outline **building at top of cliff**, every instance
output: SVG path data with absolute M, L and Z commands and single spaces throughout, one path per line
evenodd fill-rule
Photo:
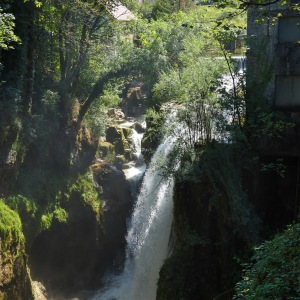
M 284 4 L 280 1 L 276 3 L 267 5 L 255 5 L 250 8 L 248 14 L 248 24 L 247 28 L 248 44 L 249 49 L 247 53 L 247 91 L 250 98 L 259 91 L 265 96 L 269 103 L 277 109 L 283 110 L 287 112 L 300 112 L 300 11 L 297 9 L 299 1 L 291 0 Z
M 137 18 L 127 7 L 123 5 L 120 1 L 114 0 L 108 10 L 109 10 L 109 12 L 116 20 L 121 21 L 126 21 L 137 20 Z
M 300 20 L 299 1 L 287 0 L 285 5 L 281 0 L 275 3 L 271 0 L 267 0 L 259 5 L 252 4 L 248 11 L 247 30 L 247 49 L 246 102 L 248 118 L 251 124 L 248 129 L 253 140 L 253 144 L 258 151 L 260 166 L 271 166 L 271 170 L 260 173 L 260 181 L 262 185 L 261 199 L 257 202 L 257 206 L 262 205 L 267 223 L 271 224 L 280 220 L 284 223 L 290 222 L 300 213 Z M 283 167 L 282 179 L 277 174 L 275 167 Z M 250 1 L 257 4 L 256 0 Z M 295 125 L 290 126 L 285 124 Z

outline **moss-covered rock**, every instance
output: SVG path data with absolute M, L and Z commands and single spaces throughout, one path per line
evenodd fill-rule
M 116 167 L 120 170 L 121 170 L 123 166 L 127 161 L 124 155 L 118 155 L 115 157 L 115 161 L 114 163 Z
M 74 181 L 69 183 L 68 187 L 60 196 L 60 206 L 48 211 L 44 218 L 45 223 L 49 222 L 35 239 L 30 250 L 30 264 L 32 277 L 36 280 L 44 283 L 50 298 L 58 299 L 73 298 L 78 290 L 89 288 L 99 284 L 100 277 L 116 260 L 120 253 L 124 253 L 125 245 L 126 221 L 131 205 L 131 194 L 123 173 L 105 162 L 99 162 L 84 174 L 80 174 Z M 98 196 L 101 189 L 101 198 Z
M 125 138 L 128 139 L 128 138 L 132 133 L 132 129 L 127 127 L 122 127 L 121 129 Z
M 30 279 L 27 269 L 24 246 L 25 242 L 20 219 L 17 213 L 13 211 L 0 200 L 0 300 L 8 300 L 15 299 L 13 300 L 33 299 L 31 288 Z
M 97 154 L 96 152 L 97 157 L 101 158 L 105 158 L 106 160 L 110 160 L 115 154 L 115 149 L 114 145 L 109 142 L 100 140 L 98 145 Z
M 106 141 L 112 143 L 116 142 L 117 140 L 121 139 L 121 134 L 122 134 L 120 130 L 116 127 L 114 126 L 110 126 L 106 131 Z
M 65 191 L 59 195 L 59 202 L 60 206 L 49 207 L 49 210 L 42 215 L 41 220 L 42 230 L 35 239 L 30 250 L 29 259 L 32 276 L 36 280 L 44 283 L 50 297 L 59 298 L 61 294 L 68 297 L 72 296 L 71 291 L 75 292 L 92 284 L 97 272 L 99 256 L 99 225 L 101 201 L 94 185 L 92 172 L 89 170 L 85 173 L 79 175 L 72 183 L 71 181 Z
M 126 132 L 126 130 L 122 128 L 121 130 L 120 128 L 121 137 L 114 143 L 116 152 L 116 154 L 119 154 L 124 155 L 125 151 L 125 149 L 127 149 L 129 148 L 129 144 L 127 139 L 125 137 L 124 132 Z
M 116 155 L 123 155 L 125 154 L 125 150 L 130 148 L 128 138 L 130 135 L 132 131 L 130 128 L 126 128 L 120 127 L 111 126 L 107 129 L 106 136 L 106 141 L 114 146 L 115 154 Z M 107 145 L 104 144 L 102 147 Z
M 87 206 L 91 208 L 97 216 L 99 215 L 100 211 L 101 204 L 101 200 L 95 188 L 93 178 L 93 173 L 89 171 L 84 174 L 78 176 L 77 180 L 70 186 L 69 191 L 68 202 L 72 201 L 72 199 L 76 198 L 80 199 L 84 206 Z
M 142 141 L 142 152 L 146 162 L 150 161 L 162 138 L 163 134 L 163 130 L 164 118 L 163 113 L 154 111 L 156 110 L 148 110 L 147 113 L 146 118 L 147 128 L 144 134 Z

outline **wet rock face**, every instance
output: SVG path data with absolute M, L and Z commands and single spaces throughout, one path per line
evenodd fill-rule
M 21 222 L 18 215 L 10 209 L 0 200 L 0 300 L 11 300 L 9 299 L 19 300 L 27 299 L 29 300 L 33 299 L 30 281 L 30 277 L 27 271 L 26 258 L 24 254 L 25 253 L 24 238 L 21 227 Z
M 136 122 L 135 122 L 133 126 L 133 130 L 134 128 L 137 132 L 138 133 L 144 133 L 146 129 L 144 125 L 143 127 L 143 124 Z
M 108 111 L 108 116 L 118 120 L 124 119 L 125 117 L 125 115 L 121 109 L 111 108 Z
M 126 221 L 129 215 L 133 205 L 133 202 L 129 184 L 126 180 L 123 172 L 111 165 L 105 164 L 104 166 L 94 173 L 94 179 L 98 185 L 102 188 L 103 192 L 102 198 L 104 203 L 103 212 L 101 218 L 101 222 L 102 230 L 100 231 L 99 240 L 104 242 L 102 246 L 101 257 L 102 265 L 106 270 L 111 268 L 118 270 L 122 268 L 125 257 L 126 238 L 127 226 Z
M 35 240 L 31 248 L 30 255 L 30 266 L 32 277 L 45 285 L 48 296 L 55 298 L 58 293 L 69 295 L 69 291 L 76 292 L 81 289 L 91 286 L 96 275 L 97 264 L 99 264 L 99 256 L 98 233 L 99 225 L 95 213 L 90 207 L 85 205 L 78 197 L 71 200 L 68 210 L 69 217 L 67 223 L 61 223 L 54 221 L 50 229 L 41 233 Z
M 110 143 L 113 143 L 117 141 L 122 138 L 122 134 L 120 130 L 113 126 L 111 126 L 107 129 L 106 134 L 106 141 Z
M 94 178 L 98 185 L 102 187 L 103 191 L 103 200 L 105 203 L 106 210 L 118 210 L 123 207 L 125 208 L 130 206 L 130 188 L 125 178 L 124 173 L 113 166 L 105 163 L 102 167 L 94 171 Z
M 233 225 L 230 221 L 226 195 L 221 195 L 218 199 L 218 206 L 213 205 L 215 197 L 212 186 L 209 181 L 197 182 L 184 181 L 176 184 L 175 188 L 174 205 L 174 227 L 176 238 L 175 247 L 172 256 L 168 258 L 161 270 L 159 278 L 157 299 L 179 299 L 177 295 L 184 295 L 186 299 L 192 300 L 197 299 L 210 300 L 216 297 L 225 291 L 229 291 L 221 299 L 232 299 L 232 287 L 235 281 L 234 275 L 238 267 L 234 257 L 238 255 L 245 243 L 234 235 L 234 229 Z
M 132 204 L 130 191 L 123 172 L 108 164 L 101 162 L 93 167 L 95 187 L 99 194 L 102 201 L 99 218 L 93 209 L 80 199 L 80 194 L 74 195 L 69 201 L 67 210 L 69 217 L 67 223 L 54 222 L 50 229 L 41 233 L 35 240 L 32 246 L 30 254 L 30 262 L 31 272 L 34 279 L 41 282 L 45 285 L 48 296 L 58 299 L 62 297 L 76 297 L 79 291 L 85 289 L 92 289 L 100 285 L 100 277 L 112 266 L 121 267 L 125 251 L 126 219 Z
M 121 104 L 124 111 L 127 116 L 132 117 L 138 117 L 145 113 L 145 102 L 144 104 L 145 93 L 144 88 L 142 84 L 139 84 L 139 85 L 132 87 L 128 89 L 126 97 L 123 100 Z
M 14 250 L 8 252 L 0 254 L 0 300 L 8 300 L 12 299 L 17 300 L 22 300 L 24 299 L 33 300 L 33 296 L 32 294 L 29 274 L 27 273 L 26 258 L 22 256 L 14 259 Z M 1 250 L 1 242 L 0 244 L 0 252 Z

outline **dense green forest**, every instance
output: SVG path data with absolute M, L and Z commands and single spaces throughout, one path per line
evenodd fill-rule
M 118 123 L 108 111 L 124 107 L 124 100 L 135 87 L 143 86 L 141 115 L 148 122 L 142 145 L 144 157 L 149 161 L 165 130 L 164 122 L 172 110 L 178 111 L 171 131 L 177 131 L 179 141 L 171 152 L 168 165 L 158 166 L 165 177 L 176 176 L 173 233 L 175 239 L 172 254 L 162 267 L 158 284 L 157 299 L 300 299 L 299 264 L 300 234 L 298 220 L 299 207 L 296 183 L 299 171 L 291 171 L 290 164 L 297 164 L 296 159 L 270 154 L 272 147 L 286 143 L 286 133 L 298 126 L 286 112 L 275 110 L 265 98 L 264 91 L 272 74 L 272 63 L 262 62 L 262 71 L 251 84 L 247 82 L 247 73 L 241 71 L 238 63 L 252 44 L 247 32 L 247 13 L 254 7 L 262 9 L 279 3 L 267 1 L 162 1 L 139 3 L 133 0 L 121 1 L 136 16 L 126 21 L 114 17 L 112 12 L 119 2 L 100 0 L 3 0 L 0 5 L 0 300 L 39 299 L 35 288 L 37 281 L 50 280 L 43 283 L 46 289 L 56 287 L 60 295 L 74 296 L 73 292 L 97 288 L 99 277 L 117 252 L 106 253 L 103 245 L 110 240 L 109 225 L 123 223 L 130 208 L 124 203 L 124 215 L 105 215 L 106 176 L 110 176 L 108 164 L 121 170 L 124 163 L 132 160 L 132 154 L 125 151 L 130 146 L 128 130 L 117 131 L 119 140 L 108 141 L 108 130 Z M 295 202 L 291 205 L 269 187 L 271 181 L 282 191 L 290 185 Z M 261 19 L 255 20 L 261 25 L 278 20 L 264 12 Z M 95 185 L 95 178 L 104 181 L 103 192 Z M 298 4 L 293 3 L 291 9 L 298 12 Z M 188 130 L 178 131 L 178 123 Z M 115 181 L 124 182 L 120 173 Z M 119 241 L 111 247 L 125 246 Z M 49 263 L 43 261 L 47 254 Z

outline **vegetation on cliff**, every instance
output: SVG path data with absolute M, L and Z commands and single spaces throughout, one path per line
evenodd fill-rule
M 0 223 L 1 245 L 1 249 L 4 253 L 12 249 L 14 244 L 15 250 L 14 256 L 17 257 L 23 254 L 24 248 L 24 236 L 22 232 L 22 225 L 19 217 L 17 213 L 12 210 L 4 204 L 1 198 L 0 207 L 1 207 L 0 214 Z
M 284 114 L 273 111 L 262 96 L 262 92 L 272 73 L 272 62 L 266 63 L 259 82 L 253 88 L 250 96 L 245 97 L 244 78 L 240 73 L 232 56 L 233 52 L 240 54 L 246 49 L 239 36 L 245 32 L 245 8 L 253 2 L 223 1 L 210 5 L 196 5 L 190 1 L 157 1 L 140 6 L 129 0 L 125 2 L 140 19 L 125 24 L 116 22 L 109 13 L 113 2 L 73 1 L 69 0 L 47 1 L 33 1 L 5 0 L 0 7 L 0 197 L 0 216 L 1 254 L 5 255 L 15 247 L 14 259 L 23 254 L 25 241 L 36 271 L 39 263 L 38 252 L 45 258 L 51 254 L 44 250 L 48 247 L 59 256 L 65 257 L 62 250 L 69 254 L 68 278 L 56 277 L 61 269 L 52 256 L 45 265 L 50 271 L 46 274 L 67 286 L 75 288 L 80 279 L 80 270 L 76 268 L 76 257 L 69 250 L 76 232 L 89 246 L 81 245 L 78 239 L 73 243 L 88 256 L 92 253 L 90 262 L 82 258 L 79 263 L 86 266 L 81 288 L 95 281 L 93 274 L 102 271 L 96 258 L 100 247 L 99 241 L 106 233 L 100 233 L 100 224 L 112 224 L 105 217 L 101 218 L 108 195 L 117 201 L 113 205 L 123 217 L 118 222 L 123 229 L 129 207 L 120 192 L 126 190 L 122 173 L 105 163 L 113 163 L 120 169 L 130 158 L 129 130 L 112 126 L 106 131 L 108 119 L 106 113 L 108 108 L 117 107 L 129 88 L 140 82 L 144 83 L 147 99 L 145 103 L 148 128 L 143 141 L 144 152 L 148 161 L 162 136 L 164 119 L 170 108 L 179 110 L 175 123 L 187 130 L 177 130 L 181 142 L 174 149 L 168 166 L 162 166 L 164 174 L 176 173 L 175 220 L 174 230 L 176 237 L 174 253 L 162 269 L 158 292 L 158 299 L 194 299 L 202 295 L 206 297 L 231 294 L 237 273 L 226 276 L 228 269 L 239 270 L 232 256 L 242 256 L 241 251 L 250 249 L 260 236 L 261 225 L 276 228 L 276 224 L 269 222 L 265 207 L 260 207 L 258 202 L 268 190 L 262 187 L 265 177 L 275 178 L 293 175 L 288 169 L 286 160 L 267 160 L 260 155 L 261 148 L 278 143 L 293 125 Z M 246 271 L 246 278 L 237 285 L 237 293 L 246 297 L 273 289 L 274 283 L 260 285 L 261 278 L 276 277 L 273 271 L 256 276 L 258 268 L 263 268 L 258 263 Z M 278 236 L 273 242 L 265 243 L 256 251 L 255 259 L 268 265 L 267 251 L 273 251 L 282 240 Z M 282 266 L 292 269 L 294 248 L 280 251 Z M 296 224 L 284 234 L 291 245 L 297 245 Z M 52 248 L 48 239 L 55 239 L 57 233 L 66 240 L 60 249 Z M 110 188 L 107 178 L 119 179 L 120 191 Z M 203 260 L 208 257 L 214 268 L 211 277 Z M 277 278 L 275 285 L 280 291 L 285 282 L 284 278 Z M 293 277 L 297 274 L 290 271 L 292 285 L 298 286 Z M 219 282 L 209 290 L 208 282 Z M 179 161 L 181 165 L 179 172 L 174 167 Z M 266 4 L 260 0 L 254 3 L 259 6 Z M 290 287 L 292 296 L 299 291 Z M 283 187 L 287 182 L 283 179 L 278 184 Z M 223 76 L 228 73 L 230 85 Z M 256 49 L 257 59 L 262 49 Z M 123 247 L 123 238 L 117 246 Z M 113 260 L 107 252 L 104 257 Z M 235 41 L 238 47 L 231 49 Z M 109 132 L 116 135 L 110 139 Z M 106 141 L 100 138 L 106 134 Z
M 254 248 L 254 254 L 251 259 L 250 263 L 244 264 L 244 268 L 243 279 L 237 283 L 235 293 L 234 299 L 297 299 L 300 294 L 300 262 L 299 258 L 300 252 L 300 227 L 299 223 L 288 226 L 286 230 L 281 233 L 276 234 L 274 238 L 267 241 Z
M 33 299 L 30 284 L 30 277 L 27 268 L 25 254 L 25 241 L 22 229 L 21 221 L 17 213 L 4 204 L 2 199 L 0 199 L 0 300 L 13 299 Z

